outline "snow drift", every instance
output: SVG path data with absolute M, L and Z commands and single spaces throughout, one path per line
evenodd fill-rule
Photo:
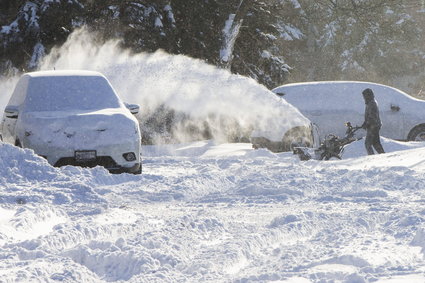
M 213 281 L 218 282 L 245 281 L 319 282 L 323 280 L 341 282 L 404 282 L 423 282 L 425 210 L 422 205 L 424 198 L 425 147 L 417 143 L 399 144 L 386 140 L 388 154 L 350 158 L 340 161 L 300 161 L 290 153 L 275 154 L 265 150 L 253 150 L 249 144 L 216 144 L 210 141 L 176 145 L 144 146 L 144 173 L 141 177 L 127 174 L 111 175 L 103 168 L 86 169 L 75 167 L 54 168 L 31 151 L 0 143 L 0 281 L 5 282 L 78 282 L 188 282 Z M 358 141 L 345 151 L 355 156 L 363 142 Z

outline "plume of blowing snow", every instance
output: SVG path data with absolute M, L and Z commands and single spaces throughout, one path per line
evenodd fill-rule
M 299 116 L 298 111 L 277 97 L 264 87 L 253 80 L 207 64 L 205 62 L 181 55 L 171 55 L 161 51 L 135 54 L 121 48 L 118 40 L 98 44 L 94 35 L 82 29 L 71 34 L 66 43 L 50 52 L 41 63 L 40 70 L 81 69 L 98 71 L 105 74 L 125 102 L 141 104 L 141 112 L 138 117 L 144 130 L 145 138 L 150 138 L 150 142 L 157 142 L 169 139 L 173 141 L 182 142 L 197 138 L 211 138 L 222 141 L 236 140 L 248 136 L 253 127 L 278 132 L 283 128 L 292 127 L 291 123 L 300 123 L 293 118 Z

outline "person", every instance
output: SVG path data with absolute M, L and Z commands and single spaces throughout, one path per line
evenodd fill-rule
M 362 128 L 366 130 L 366 134 L 365 145 L 368 155 L 374 155 L 373 147 L 378 153 L 384 153 L 384 150 L 380 141 L 380 137 L 379 132 L 382 125 L 379 114 L 379 111 L 377 103 L 374 97 L 373 91 L 369 87 L 368 89 L 363 90 L 362 94 L 365 102 L 365 119 L 363 125 L 362 123 Z

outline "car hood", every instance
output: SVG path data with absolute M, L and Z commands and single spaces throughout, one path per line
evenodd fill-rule
M 131 114 L 121 109 L 103 109 L 105 110 L 92 111 L 54 112 L 29 112 L 22 115 L 19 130 L 25 140 L 31 144 L 38 143 L 59 145 L 65 147 L 79 149 L 87 149 L 94 148 L 99 145 L 112 144 L 118 144 L 128 139 L 134 140 L 135 135 L 139 135 L 138 122 Z

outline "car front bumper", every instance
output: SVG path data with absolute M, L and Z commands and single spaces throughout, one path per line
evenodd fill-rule
M 139 139 L 131 140 L 118 139 L 115 144 L 108 144 L 92 146 L 88 145 L 75 147 L 67 145 L 68 146 L 63 146 L 56 144 L 52 144 L 28 143 L 26 140 L 24 147 L 32 148 L 36 154 L 40 155 L 46 158 L 49 163 L 55 167 L 59 167 L 68 165 L 75 166 L 87 167 L 91 168 L 97 166 L 102 166 L 112 173 L 118 173 L 123 172 L 136 173 L 140 171 L 141 165 L 141 145 Z M 80 161 L 76 159 L 76 151 L 95 151 L 96 153 L 95 159 L 92 160 Z M 134 160 L 128 161 L 124 158 L 124 153 L 133 152 L 136 157 Z
M 125 173 L 130 173 L 137 174 L 141 173 L 141 169 L 142 167 L 141 162 L 137 162 L 130 166 L 124 166 L 117 164 L 111 156 L 98 156 L 95 160 L 79 162 L 73 157 L 63 157 L 58 160 L 54 165 L 56 167 L 60 167 L 69 165 L 73 166 L 77 166 L 91 168 L 98 166 L 101 166 L 108 170 L 109 172 L 114 174 Z
M 136 164 L 130 167 L 124 167 L 120 166 L 113 168 L 105 168 L 108 169 L 110 173 L 115 174 L 127 173 L 134 174 L 141 174 L 142 170 L 142 164 L 140 163 L 136 163 Z

